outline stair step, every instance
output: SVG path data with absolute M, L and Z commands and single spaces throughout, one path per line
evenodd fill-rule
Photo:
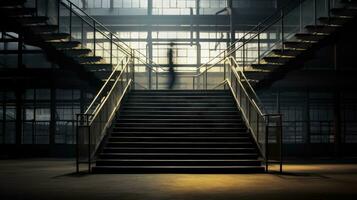
M 242 119 L 237 117 L 225 119 L 218 118 L 206 119 L 201 119 L 197 118 L 191 119 L 168 119 L 166 118 L 162 119 L 152 118 L 152 115 L 150 118 L 144 119 L 141 118 L 129 119 L 122 118 L 116 121 L 116 123 L 150 123 L 148 124 L 155 123 L 197 123 L 195 124 L 204 123 L 212 123 L 210 122 L 217 123 L 230 123 L 234 122 L 236 123 L 240 123 Z
M 200 123 L 170 123 L 165 122 L 153 123 L 144 123 L 134 122 L 132 123 L 115 123 L 114 126 L 116 128 L 121 128 L 121 127 L 125 128 L 138 127 L 136 128 L 147 127 L 153 128 L 156 127 L 164 128 L 179 127 L 197 127 L 195 128 L 203 127 L 201 128 L 208 127 L 241 127 L 244 125 L 240 123 L 216 122 Z
M 19 16 L 30 16 L 36 12 L 36 9 L 32 8 L 16 8 L 4 7 L 0 7 L 0 16 L 2 17 Z
M 77 61 L 78 63 L 83 64 L 90 63 L 94 63 L 99 62 L 103 60 L 103 58 L 99 56 L 73 56 L 73 59 Z
M 212 147 L 208 148 L 196 147 L 195 148 L 189 147 L 180 148 L 176 147 L 127 147 L 108 147 L 106 146 L 103 150 L 104 153 L 143 153 L 141 152 L 150 153 L 256 153 L 257 151 L 255 148 L 251 147 L 233 147 L 229 148 L 225 147 Z
M 288 48 L 297 49 L 308 49 L 314 45 L 312 44 L 316 44 L 312 42 L 300 41 L 286 41 L 285 43 L 284 41 L 284 46 Z
M 50 42 L 45 42 L 50 45 L 51 45 L 56 48 L 60 50 L 68 49 L 72 49 L 78 47 L 80 44 L 80 42 L 74 41 L 62 41 L 58 42 L 56 41 L 52 41 Z
M 26 1 L 27 0 L 3 0 L 1 1 L 0 2 L 0 7 L 13 6 L 23 5 Z
M 290 57 L 274 56 L 267 56 L 262 59 L 269 63 L 273 63 L 284 64 L 292 60 L 294 58 Z
M 86 64 L 81 64 L 87 69 L 92 70 L 96 70 L 111 71 L 113 69 L 113 65 L 104 63 L 84 63 Z
M 166 114 L 159 115 L 161 114 L 151 115 L 139 114 L 135 115 L 135 114 L 126 115 L 122 113 L 121 113 L 119 117 L 119 119 L 127 120 L 144 119 L 153 119 L 153 115 L 157 121 L 161 119 L 166 120 L 192 120 L 190 119 L 197 120 L 209 120 L 216 119 L 218 118 L 223 120 L 226 119 L 239 119 L 241 118 L 239 114 L 238 116 L 238 113 L 223 115 L 192 115 L 187 115 L 183 114 L 179 115 L 164 115 Z
M 43 34 L 39 34 L 41 38 L 45 41 L 61 40 L 68 40 L 70 39 L 70 35 L 66 33 L 41 33 Z
M 124 137 L 247 137 L 248 135 L 247 131 L 241 132 L 126 132 L 120 131 L 118 132 L 113 132 L 112 131 L 111 136 Z
M 163 103 L 165 102 L 155 103 L 137 103 L 129 102 L 124 105 L 127 106 L 140 108 L 138 107 L 155 107 L 153 108 L 162 107 L 174 107 L 172 106 L 179 107 L 207 107 L 205 106 L 214 107 L 231 107 L 235 106 L 234 102 L 232 101 L 230 102 L 210 102 L 206 103 L 196 102 L 171 102 Z
M 253 144 L 250 142 L 107 142 L 107 147 L 164 147 L 168 148 L 169 147 L 193 147 L 197 148 L 208 147 L 212 148 L 217 147 L 245 147 L 245 148 L 249 147 L 253 147 Z
M 251 67 L 255 69 L 262 70 L 273 71 L 279 68 L 279 67 L 283 67 L 283 65 L 279 64 L 269 63 L 266 63 L 262 64 L 252 64 Z
M 333 8 L 332 10 L 331 8 L 331 13 L 332 15 L 341 16 L 350 16 L 352 17 L 357 16 L 357 9 L 343 8 Z
M 357 8 L 357 2 L 353 0 L 341 0 L 341 3 L 345 3 L 347 8 Z
M 80 48 L 82 49 L 68 49 L 61 51 L 68 56 L 74 57 L 77 56 L 82 56 L 87 55 L 92 52 L 90 49 L 84 49 Z
M 220 95 L 192 95 L 188 96 L 170 95 L 164 95 L 146 96 L 139 94 L 138 95 L 134 94 L 132 95 L 131 95 L 128 97 L 134 98 L 138 98 L 146 99 L 144 98 L 151 99 L 206 99 L 210 98 L 215 99 L 224 99 L 231 98 L 231 96 L 227 95 L 226 96 Z
M 331 18 L 325 17 L 320 17 L 319 20 L 322 24 L 329 24 L 336 25 L 340 26 L 345 24 L 351 21 L 354 18 L 348 17 L 329 17 Z
M 219 132 L 217 131 L 224 132 L 241 132 L 246 130 L 246 128 L 244 127 L 224 127 L 226 128 L 220 127 L 207 127 L 209 128 L 201 127 L 155 127 L 155 129 L 154 130 L 152 126 L 148 126 L 144 127 L 127 127 L 113 128 L 113 132 L 130 132 L 128 131 L 135 132 L 145 132 L 143 131 L 150 132 L 181 132 L 185 131 L 190 132 L 194 131 L 203 132 L 203 131 L 210 132 Z
M 111 75 L 112 71 L 100 70 L 88 70 L 95 74 L 95 76 L 99 79 L 104 80 L 106 79 Z M 117 74 L 120 74 L 120 71 L 116 71 Z
M 265 171 L 264 167 L 258 166 L 96 166 L 92 169 L 94 173 L 151 173 L 231 173 L 262 173 Z
M 338 26 L 326 25 L 308 25 L 305 27 L 309 32 L 314 33 L 325 33 L 327 34 L 335 32 L 339 27 Z
M 133 110 L 136 111 L 171 111 L 169 112 L 178 111 L 205 111 L 203 112 L 212 111 L 218 111 L 216 110 L 222 111 L 226 111 L 237 110 L 237 107 L 229 106 L 231 107 L 208 107 L 210 106 L 202 107 L 137 107 L 127 106 L 123 108 L 124 110 L 129 111 Z
M 327 37 L 328 36 L 327 34 L 323 34 L 309 33 L 299 33 L 295 34 L 295 37 L 300 40 L 305 41 L 318 41 L 323 39 Z
M 236 137 L 238 136 L 230 137 L 206 137 L 208 136 L 200 137 L 189 137 L 185 136 L 177 137 L 172 136 L 166 137 L 165 136 L 155 137 L 149 136 L 151 137 L 145 137 L 141 136 L 137 137 L 129 136 L 131 137 L 125 136 L 113 136 L 113 135 L 108 138 L 109 143 L 110 142 L 213 142 L 249 142 L 251 138 L 247 137 Z
M 122 113 L 122 115 L 126 116 L 135 115 L 150 115 L 154 117 L 157 115 L 173 115 L 171 116 L 187 115 L 187 114 L 196 116 L 197 117 L 205 116 L 220 115 L 238 115 L 238 113 L 236 110 L 222 111 L 212 110 L 198 111 L 194 111 L 190 110 L 186 111 L 181 110 L 179 111 L 177 110 L 174 112 L 166 110 L 165 111 L 161 110 L 148 110 L 144 111 L 140 110 L 123 110 Z
M 292 49 L 273 49 L 272 51 L 275 55 L 284 56 L 291 56 L 295 57 L 299 55 L 305 51 L 306 50 Z
M 130 103 L 155 103 L 159 104 L 172 103 L 231 103 L 235 101 L 231 98 L 215 99 L 172 99 L 174 98 L 168 99 L 159 99 L 143 98 L 141 99 L 133 98 L 129 96 L 127 102 Z
M 22 24 L 43 24 L 47 22 L 48 18 L 46 17 L 41 16 L 35 17 L 37 16 L 20 16 L 22 17 L 16 16 L 12 16 L 14 17 L 10 17 L 10 20 L 14 20 Z
M 25 25 L 29 28 L 34 32 L 37 34 L 42 33 L 51 33 L 57 31 L 58 27 L 59 26 L 53 25 L 36 25 L 28 24 L 30 25 Z
M 228 160 L 220 160 L 222 159 L 216 160 L 211 159 L 209 160 L 171 160 L 165 159 L 161 160 L 147 159 L 134 159 L 102 159 L 104 160 L 98 159 L 96 162 L 96 166 L 107 166 L 124 165 L 135 166 L 167 166 L 198 166 L 259 166 L 261 165 L 261 161 L 257 160 L 242 160 L 236 159 Z
M 154 92 L 142 90 L 143 91 L 136 91 L 131 93 L 130 95 L 134 95 L 149 96 L 179 96 L 177 95 L 184 96 L 207 96 L 205 95 L 214 96 L 229 96 L 230 98 L 231 94 L 229 92 L 225 91 L 218 92 L 208 91 L 189 92 L 181 91 L 173 91 L 167 92 L 169 91 L 158 91 Z
M 258 154 L 254 153 L 101 153 L 99 156 L 100 159 L 256 159 L 258 158 Z

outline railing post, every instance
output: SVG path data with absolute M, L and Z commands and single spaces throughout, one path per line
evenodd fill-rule
M 70 42 L 72 39 L 71 40 L 72 36 L 72 3 L 70 2 L 69 20 L 70 20 L 69 24 L 69 28 Z
M 57 0 L 57 23 L 58 29 L 57 27 L 58 34 L 60 31 L 60 6 L 61 2 L 60 1 L 62 0 Z
M 278 128 L 280 136 L 280 151 L 279 149 L 280 155 L 280 173 L 282 173 L 283 169 L 282 170 L 283 164 L 283 140 L 282 125 L 282 118 L 280 114 L 279 119 L 279 121 Z
M 86 126 L 88 130 L 88 171 L 90 174 L 91 170 L 91 136 L 90 127 L 87 125 L 89 124 L 88 121 L 86 122 L 87 124 Z M 88 118 L 85 120 L 89 120 L 88 117 L 89 115 L 85 116 Z
M 79 116 L 81 115 L 77 114 L 76 117 L 76 173 L 79 173 L 79 135 L 78 137 L 79 131 Z
M 226 52 L 224 52 L 224 56 L 223 65 L 223 70 L 224 68 L 223 72 L 224 70 L 224 75 L 223 80 L 226 80 Z M 225 90 L 225 85 L 224 88 Z
M 81 48 L 85 47 L 84 46 L 84 39 L 85 35 L 84 37 L 84 31 L 83 20 L 81 20 Z
M 242 61 L 243 59 L 242 63 L 243 62 L 242 66 L 242 70 L 244 73 L 245 69 L 245 39 L 243 35 L 243 50 L 242 54 L 243 58 Z
M 155 72 L 156 76 L 156 90 L 158 90 L 158 84 L 159 86 L 158 80 L 159 80 L 158 76 L 158 72 L 156 68 L 156 74 Z
M 282 8 L 281 13 L 281 42 L 282 52 L 284 52 L 284 11 Z
M 205 88 L 207 91 L 208 77 L 208 70 L 207 72 L 208 68 L 206 64 L 205 77 Z
M 328 12 L 327 10 L 328 14 L 327 12 L 328 16 L 328 24 L 330 24 L 331 16 L 330 12 L 331 8 L 331 4 L 330 0 L 327 0 L 328 2 L 327 8 Z
M 314 12 L 313 10 L 314 14 L 314 24 L 317 25 L 317 2 L 318 1 L 314 0 Z
M 93 32 L 94 30 L 93 37 L 93 55 L 96 56 L 96 23 L 97 22 L 93 21 Z
M 131 50 L 131 56 L 132 62 L 131 60 L 132 72 L 132 79 L 133 83 L 134 83 L 135 83 L 135 53 L 134 50 Z M 133 88 L 135 89 L 135 85 L 136 84 L 133 84 Z
M 193 82 L 192 80 L 193 84 L 192 87 L 194 91 L 195 89 L 195 76 L 193 76 Z
M 110 33 L 110 64 L 113 65 L 113 55 L 112 57 L 113 49 L 113 35 L 114 34 Z
M 38 16 L 38 0 L 35 0 L 35 16 Z
M 258 24 L 258 64 L 260 64 L 260 24 Z
M 269 166 L 268 161 L 269 163 L 268 153 L 269 149 L 268 144 L 269 131 L 268 124 L 266 124 L 265 131 L 265 164 L 266 172 L 269 172 Z M 269 119 L 268 122 L 269 124 Z M 267 117 L 269 117 L 268 115 Z
M 259 130 L 260 130 L 259 126 L 260 128 L 259 124 L 260 126 L 259 121 L 259 114 L 257 113 L 256 117 L 257 131 L 256 138 L 257 136 L 257 141 L 259 144 L 259 140 L 260 136 L 258 135 L 260 135 Z
M 302 4 L 302 0 L 299 0 L 299 29 L 301 33 L 303 30 L 303 20 L 302 13 L 303 15 Z

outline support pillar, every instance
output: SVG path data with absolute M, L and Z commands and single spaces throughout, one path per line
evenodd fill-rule
M 341 156 L 341 140 L 342 136 L 341 131 L 341 106 L 340 97 L 340 93 L 337 89 L 334 93 L 334 133 L 334 155 L 337 157 Z
M 15 141 L 16 145 L 21 145 L 22 141 L 22 136 L 23 126 L 22 122 L 23 122 L 23 101 L 23 91 L 21 86 L 19 84 L 15 92 L 16 104 L 15 102 L 16 108 L 16 123 L 15 121 L 16 126 L 15 135 L 16 133 Z

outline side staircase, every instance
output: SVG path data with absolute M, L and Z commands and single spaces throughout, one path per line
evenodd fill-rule
M 282 41 L 282 45 L 279 45 L 268 52 L 263 54 L 264 56 L 258 58 L 258 62 L 246 66 L 245 74 L 250 81 L 252 86 L 256 88 L 266 87 L 275 81 L 281 79 L 290 71 L 303 66 L 305 62 L 314 57 L 314 52 L 315 52 L 327 44 L 334 44 L 336 36 L 343 31 L 348 31 L 356 27 L 355 26 L 357 21 L 357 0 L 336 0 L 336 2 L 340 2 L 343 6 L 342 7 L 334 8 L 331 2 L 331 6 L 328 17 L 317 17 L 315 24 L 306 25 L 302 30 L 298 31 L 291 37 L 285 41 Z M 289 18 L 294 15 L 298 16 L 300 15 L 292 12 L 296 11 L 291 11 L 292 14 L 287 13 L 285 18 L 288 18 L 285 26 L 289 27 Z M 281 26 L 283 18 L 273 26 Z M 291 25 L 295 27 L 298 22 L 293 21 Z M 258 33 L 253 39 L 259 38 L 260 33 Z M 249 41 L 246 46 L 250 45 Z M 299 16 L 302 18 L 305 16 Z M 269 30 L 269 27 L 265 28 Z
M 60 32 L 58 25 L 52 25 L 48 23 L 49 18 L 42 16 L 36 16 L 37 9 L 33 8 L 27 8 L 23 5 L 27 2 L 24 0 L 2 0 L 0 3 L 0 30 L 6 32 L 11 32 L 18 33 L 19 37 L 18 40 L 22 39 L 25 44 L 36 46 L 41 48 L 49 60 L 57 64 L 62 68 L 76 71 L 80 77 L 93 80 L 90 82 L 96 85 L 99 84 L 111 74 L 114 67 L 113 65 L 107 62 L 100 56 L 96 56 L 92 50 L 85 47 L 85 45 L 78 41 L 73 40 L 73 39 L 69 33 Z
M 263 172 L 264 168 L 260 159 L 257 147 L 243 120 L 232 95 L 229 90 L 185 91 L 187 90 L 171 91 L 137 91 L 133 90 L 129 94 L 112 125 L 111 131 L 103 142 L 102 147 L 98 154 L 95 167 L 92 172 L 101 173 L 169 172 L 185 172 L 202 173 L 215 172 L 222 173 Z

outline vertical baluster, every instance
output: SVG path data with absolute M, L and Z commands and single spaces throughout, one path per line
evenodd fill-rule
M 39 10 L 38 5 L 38 0 L 35 0 L 35 16 L 38 16 L 38 8 Z
M 242 40 L 243 44 L 243 45 L 242 49 L 243 47 L 242 54 L 242 64 L 243 62 L 242 66 L 244 68 L 242 68 L 244 73 L 245 69 L 245 38 L 244 37 L 246 36 L 243 36 L 243 42 Z
M 330 19 L 331 21 L 330 17 L 331 19 L 330 11 L 331 7 L 331 3 L 330 0 L 326 0 L 328 1 L 327 10 L 328 14 L 327 12 L 328 16 L 328 23 L 330 26 Z
M 69 23 L 69 28 L 70 42 L 72 39 L 72 3 L 70 3 L 69 20 L 70 20 Z
M 314 18 L 314 24 L 317 25 L 317 0 L 314 0 L 314 6 L 313 4 L 314 8 L 313 12 Z
M 110 64 L 113 65 L 113 59 L 112 55 L 113 51 L 113 35 L 114 34 L 110 33 Z
M 57 27 L 58 34 L 60 31 L 60 6 L 61 2 L 60 1 L 62 0 L 57 0 L 57 23 L 58 29 Z
M 81 48 L 84 48 L 84 36 L 85 38 L 84 33 L 84 29 L 83 20 L 81 20 Z
M 282 8 L 281 13 L 281 48 L 283 53 L 284 51 L 284 11 Z
M 302 0 L 299 0 L 299 29 L 301 33 L 303 30 L 303 16 L 302 18 L 303 14 L 302 16 L 303 12 L 302 5 Z
M 258 31 L 258 36 L 257 34 L 258 40 L 258 59 L 257 57 L 258 61 L 258 64 L 260 64 L 260 24 L 258 24 L 258 29 L 257 27 Z
M 205 80 L 206 78 L 205 83 L 205 88 L 207 91 L 208 77 L 208 73 L 207 69 L 208 71 L 208 67 L 206 64 L 205 76 Z
M 94 30 L 93 35 L 93 56 L 96 56 L 96 23 L 97 22 L 93 21 L 93 32 Z

